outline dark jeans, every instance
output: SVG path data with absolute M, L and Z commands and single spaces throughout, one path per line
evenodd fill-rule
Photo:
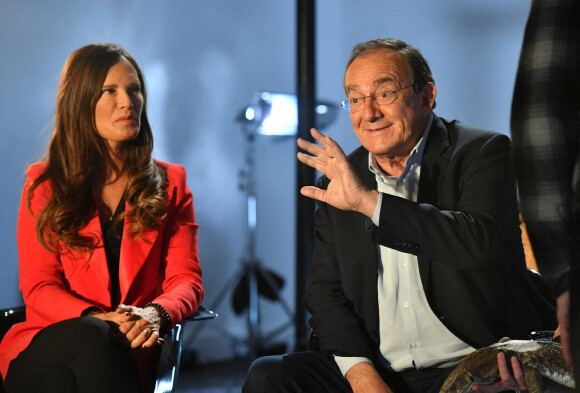
M 79 317 L 60 322 L 50 326 L 38 333 L 27 348 L 15 359 L 11 362 L 5 381 L 7 393 L 32 393 L 36 392 L 51 393 L 98 393 L 109 392 L 136 393 L 140 391 L 140 379 L 137 368 L 128 351 L 122 345 L 120 340 L 106 322 L 92 317 Z
M 256 360 L 249 369 L 243 388 L 242 393 L 274 393 L 321 393 L 325 392 L 340 393 L 352 393 L 349 383 L 342 375 L 333 358 L 319 352 L 309 351 L 277 356 L 262 357 Z M 394 372 L 383 369 L 378 370 L 386 384 L 396 393 L 435 393 L 439 391 L 444 381 L 453 369 L 453 368 L 431 368 L 419 370 L 414 369 L 401 372 Z

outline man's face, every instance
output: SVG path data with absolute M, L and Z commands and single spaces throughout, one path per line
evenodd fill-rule
M 428 122 L 435 98 L 436 91 L 434 84 L 427 84 L 421 93 L 415 94 L 412 88 L 407 88 L 413 84 L 412 70 L 404 58 L 394 50 L 386 49 L 377 49 L 363 54 L 355 59 L 347 69 L 344 80 L 348 99 L 359 98 L 364 99 L 363 107 L 357 111 L 350 111 L 350 117 L 354 130 L 362 145 L 376 157 L 400 158 L 407 157 L 422 135 Z M 396 93 L 394 103 L 380 105 L 376 98 L 379 93 L 390 92 L 403 89 Z

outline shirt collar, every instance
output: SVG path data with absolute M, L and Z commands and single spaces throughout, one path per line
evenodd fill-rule
M 405 168 L 400 178 L 404 178 L 408 173 L 411 168 L 415 165 L 419 165 L 420 166 L 424 149 L 433 120 L 433 114 L 431 113 L 427 124 L 423 134 L 415 146 L 412 150 L 405 162 Z M 389 178 L 394 178 L 391 176 L 387 176 L 374 166 L 372 154 L 369 151 L 368 160 L 369 170 L 380 178 L 382 179 Z

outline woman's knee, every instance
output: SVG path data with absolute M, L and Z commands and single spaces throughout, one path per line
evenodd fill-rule
M 78 319 L 74 336 L 78 339 L 80 344 L 84 346 L 87 345 L 97 347 L 97 349 L 110 344 L 119 345 L 120 343 L 120 338 L 115 334 L 110 325 L 106 322 L 97 318 L 91 317 L 82 317 Z
M 106 333 L 110 329 L 110 325 L 106 322 L 98 318 L 92 317 L 79 317 L 77 323 L 77 329 L 83 332 L 92 332 L 101 335 Z
M 78 393 L 78 388 L 76 378 L 70 369 L 70 368 L 63 366 L 56 366 L 47 372 L 38 391 L 48 393 Z

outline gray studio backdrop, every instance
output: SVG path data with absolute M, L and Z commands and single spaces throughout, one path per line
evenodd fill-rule
M 25 167 L 39 158 L 51 131 L 57 81 L 66 57 L 77 48 L 91 42 L 115 42 L 126 48 L 142 66 L 148 86 L 150 119 L 156 140 L 155 157 L 185 165 L 193 195 L 199 229 L 199 248 L 206 292 L 205 305 L 219 304 L 220 317 L 197 332 L 198 326 L 187 324 L 186 343 L 204 361 L 223 359 L 244 351 L 231 337 L 246 337 L 246 314 L 236 315 L 231 308 L 231 291 L 216 299 L 227 280 L 239 270 L 246 248 L 246 196 L 239 188 L 239 171 L 244 168 L 246 139 L 236 118 L 257 90 L 295 93 L 296 32 L 295 1 L 249 0 L 188 1 L 118 0 L 85 1 L 0 0 L 0 162 L 2 175 L 0 221 L 0 308 L 22 304 L 18 286 L 16 223 Z M 438 88 L 437 114 L 508 134 L 510 104 L 523 31 L 530 4 L 524 0 L 422 0 L 398 1 L 376 0 L 318 0 L 317 5 L 317 98 L 339 102 L 343 95 L 341 85 L 345 61 L 353 44 L 373 38 L 395 36 L 419 47 L 430 62 Z M 255 140 L 258 202 L 257 255 L 264 265 L 286 279 L 282 297 L 294 307 L 295 221 L 295 142 L 293 137 L 258 136 Z M 348 152 L 357 146 L 347 114 L 342 112 L 327 130 Z M 265 332 L 286 320 L 286 315 L 277 302 L 262 301 L 262 327 Z M 293 330 L 287 328 L 274 340 L 293 345 Z

